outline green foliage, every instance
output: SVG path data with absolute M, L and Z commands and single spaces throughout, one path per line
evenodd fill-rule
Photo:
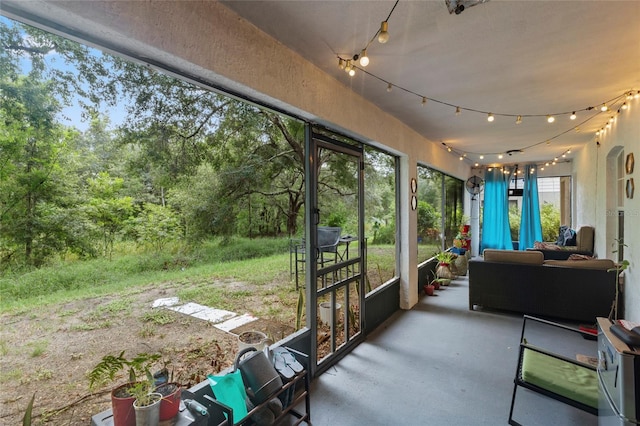
M 95 387 L 94 386 L 103 384 L 109 381 L 113 381 L 118 373 L 122 371 L 126 371 L 128 375 L 128 382 L 137 382 L 140 376 L 145 381 L 153 383 L 153 378 L 151 372 L 151 368 L 161 359 L 161 355 L 157 353 L 140 353 L 131 359 L 124 356 L 125 350 L 118 355 L 105 355 L 98 364 L 95 365 L 88 375 L 90 389 Z
M 437 230 L 440 226 L 441 216 L 437 209 L 426 201 L 418 201 L 417 218 L 418 223 L 417 228 L 418 236 L 424 238 L 432 240 L 438 236 Z
M 385 222 L 382 224 L 375 230 L 372 244 L 395 244 L 396 232 L 395 220 Z
M 33 407 L 35 399 L 35 391 L 26 408 L 25 413 L 22 420 L 22 425 L 25 426 L 30 426 L 32 423 L 32 415 Z
M 560 226 L 560 214 L 559 209 L 555 208 L 553 204 L 546 202 L 544 202 L 540 209 L 540 213 L 542 232 L 543 241 L 556 241 L 558 234 L 558 230 Z
M 179 216 L 169 207 L 163 207 L 155 204 L 145 203 L 143 207 L 143 211 L 132 220 L 135 233 L 139 244 L 151 246 L 154 250 L 159 252 L 164 249 L 169 242 L 180 240 L 183 233 Z
M 441 263 L 445 263 L 449 264 L 454 260 L 455 256 L 453 253 L 446 251 L 441 251 L 434 254 L 434 258 L 435 258 Z
M 295 329 L 299 331 L 302 327 L 302 320 L 305 306 L 304 297 L 304 289 L 300 288 L 298 293 L 298 297 L 296 307 L 296 322 Z
M 508 215 L 509 219 L 510 231 L 512 241 L 519 241 L 519 234 L 521 218 L 521 214 L 516 204 L 512 204 L 509 209 Z

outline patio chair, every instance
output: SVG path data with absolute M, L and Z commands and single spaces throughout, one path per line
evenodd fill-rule
M 508 422 L 510 425 L 521 426 L 513 417 L 517 388 L 522 387 L 598 416 L 598 383 L 597 370 L 595 366 L 568 357 L 528 343 L 524 333 L 528 320 L 573 333 L 577 333 L 587 338 L 593 337 L 589 333 L 557 323 L 525 315 L 523 322 L 518 362 L 514 382 L 514 388 Z
M 325 227 L 321 226 L 317 228 L 318 237 L 317 241 L 318 247 L 316 255 L 317 262 L 321 267 L 330 262 L 336 263 L 339 257 L 338 248 L 340 241 L 341 231 L 341 227 Z M 295 272 L 296 290 L 299 290 L 299 280 L 300 272 L 304 272 L 306 249 L 304 237 L 302 240 L 290 240 L 290 270 L 293 276 L 293 271 L 292 267 L 295 263 Z
M 317 227 L 318 235 L 318 262 L 321 266 L 329 262 L 337 263 L 338 255 L 338 246 L 340 242 L 341 231 L 341 227 Z M 325 253 L 327 254 L 325 258 Z

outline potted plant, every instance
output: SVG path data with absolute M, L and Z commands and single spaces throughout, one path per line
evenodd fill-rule
M 150 373 L 146 379 L 135 383 L 132 387 L 128 388 L 128 392 L 134 397 L 133 407 L 135 411 L 135 426 L 158 426 L 160 419 L 160 405 L 162 398 L 162 394 L 154 392 L 154 380 Z
M 615 267 L 608 270 L 608 272 L 615 271 L 615 295 L 614 299 L 609 316 L 609 320 L 618 320 L 618 313 L 619 293 L 624 290 L 621 287 L 621 273 L 629 267 L 629 261 L 625 259 L 615 263 Z M 614 244 L 618 245 L 618 250 L 615 250 L 611 253 L 616 253 L 624 247 L 627 247 L 627 245 L 623 243 L 623 239 L 616 239 Z
M 118 373 L 124 370 L 128 370 L 128 382 L 112 389 L 111 394 L 112 410 L 114 426 L 134 426 L 136 423 L 136 417 L 135 410 L 133 406 L 135 399 L 134 393 L 136 388 L 140 389 L 139 383 L 149 382 L 153 386 L 153 377 L 150 371 L 152 366 L 159 361 L 161 355 L 156 353 L 152 354 L 146 353 L 140 353 L 133 358 L 129 359 L 124 356 L 124 350 L 118 355 L 105 355 L 102 359 L 90 372 L 88 376 L 90 388 L 94 388 L 96 385 L 115 380 Z M 145 377 L 139 381 L 140 376 Z
M 454 276 L 450 268 L 451 263 L 456 256 L 455 254 L 447 251 L 443 251 L 436 253 L 434 257 L 438 260 L 438 266 L 436 270 L 436 274 L 437 278 L 442 278 L 452 280 Z M 444 285 L 448 285 L 448 283 L 442 282 L 440 283 Z
M 162 399 L 160 403 L 160 422 L 171 419 L 178 415 L 182 391 L 182 387 L 181 384 L 173 381 L 173 374 L 169 372 L 165 364 L 165 367 L 153 375 L 155 387 L 154 391 L 162 395 Z
M 434 294 L 435 286 L 431 283 L 427 283 L 429 284 L 425 284 L 424 287 L 425 294 L 429 296 L 433 296 Z

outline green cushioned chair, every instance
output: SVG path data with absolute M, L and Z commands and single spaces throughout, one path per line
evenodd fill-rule
M 586 364 L 529 344 L 524 337 L 527 320 L 539 322 L 555 327 L 561 328 L 584 335 L 582 331 L 564 325 L 524 315 L 523 325 L 516 376 L 514 380 L 514 388 L 508 422 L 510 425 L 521 426 L 518 422 L 513 419 L 513 414 L 516 396 L 517 388 L 522 387 L 552 398 L 595 415 L 598 415 L 598 381 L 596 367 Z

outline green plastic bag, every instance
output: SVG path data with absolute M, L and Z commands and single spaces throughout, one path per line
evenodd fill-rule
M 246 403 L 247 396 L 240 369 L 222 376 L 209 375 L 207 376 L 210 382 L 214 395 L 218 401 L 232 408 L 233 412 L 234 424 L 238 423 L 248 414 Z

